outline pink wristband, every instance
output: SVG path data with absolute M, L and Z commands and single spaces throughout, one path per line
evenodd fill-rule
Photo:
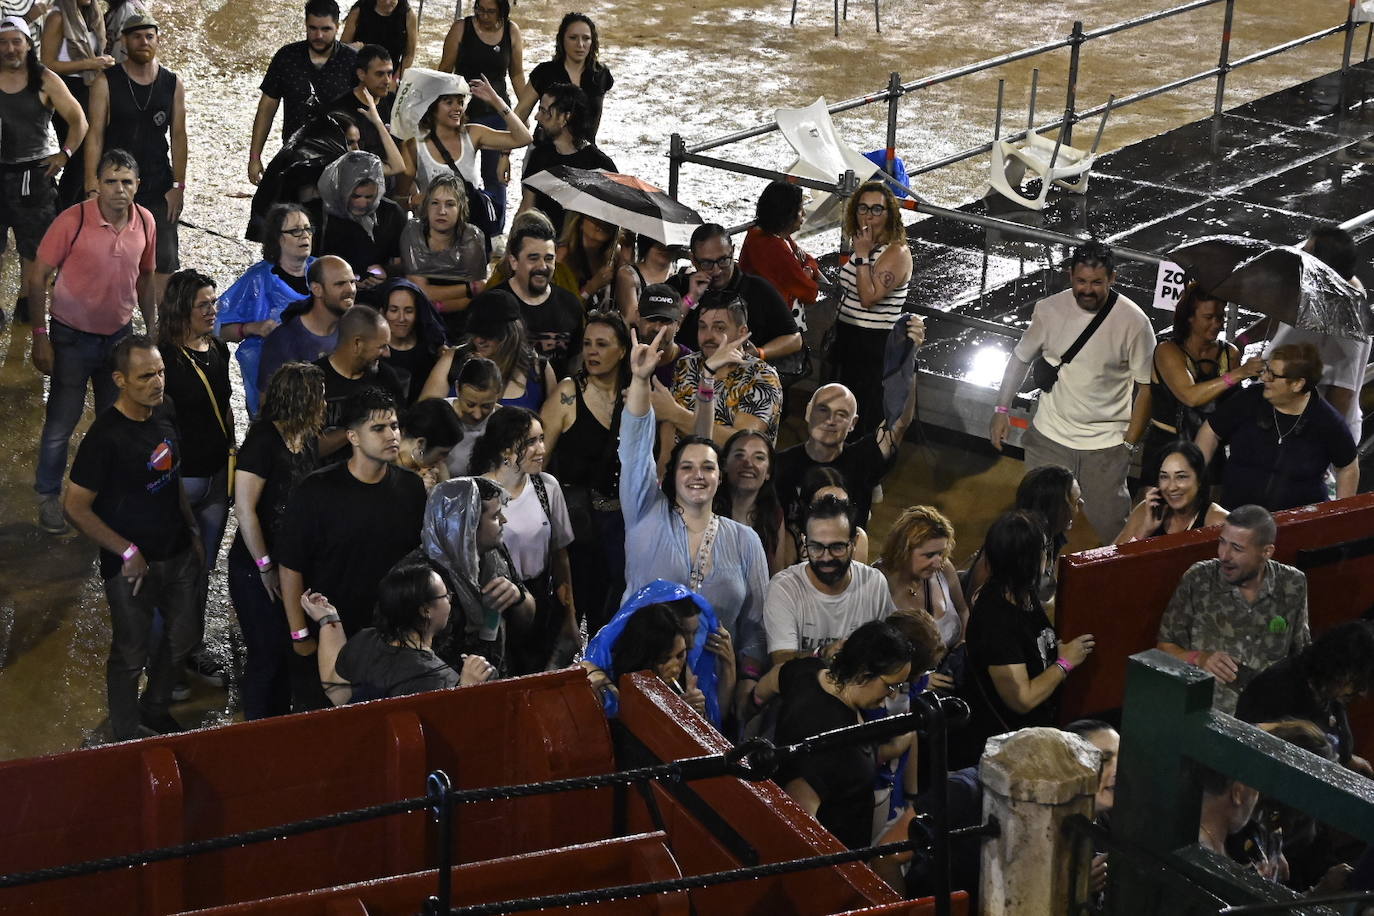
M 48 336 L 48 328 L 45 326 L 34 326 L 31 331 L 32 336 Z
M 128 561 L 140 551 L 136 544 L 130 543 L 122 553 L 121 556 L 124 561 Z
M 1222 379 L 1228 387 L 1234 387 L 1237 383 L 1235 378 L 1228 372 L 1221 376 Z
M 693 297 L 689 295 L 682 296 L 682 304 L 688 311 L 695 307 L 696 301 Z
M 297 642 L 305 640 L 309 637 L 309 629 L 304 627 L 298 630 L 290 632 L 291 641 Z
M 1002 405 L 998 405 L 994 407 L 994 412 L 998 414 L 1009 414 L 1010 408 Z
M 1196 666 L 1201 655 L 1201 650 L 1194 650 L 1189 652 L 1186 658 L 1187 663 Z
M 255 563 L 258 569 L 261 571 L 272 565 L 272 558 L 268 555 L 265 554 L 261 557 L 255 559 Z
M 1061 657 L 1056 660 L 1054 664 L 1060 667 L 1066 675 L 1074 669 L 1075 665 L 1069 662 L 1066 658 Z

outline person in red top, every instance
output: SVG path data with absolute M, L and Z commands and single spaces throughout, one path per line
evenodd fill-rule
M 44 295 L 30 301 L 33 314 L 33 362 L 51 381 L 36 470 L 35 489 L 39 498 L 39 527 L 58 535 L 68 530 L 61 506 L 61 490 L 71 436 L 82 414 L 88 382 L 93 385 L 97 415 L 113 405 L 118 393 L 111 374 L 113 348 L 130 333 L 135 305 L 141 310 L 146 328 L 155 328 L 152 279 L 155 267 L 156 227 L 152 213 L 133 202 L 139 183 L 137 162 L 124 150 L 110 149 L 100 158 L 96 196 L 59 213 L 40 242 L 35 263 Z M 51 288 L 51 309 L 46 299 Z
M 804 218 L 802 207 L 802 189 L 797 185 L 781 181 L 772 181 L 762 192 L 756 205 L 756 224 L 749 229 L 742 247 L 739 262 L 741 270 L 763 277 L 773 285 L 792 309 L 799 326 L 804 328 L 802 306 L 814 304 L 818 298 L 821 275 L 816 259 L 800 248 L 791 236 L 799 229 Z

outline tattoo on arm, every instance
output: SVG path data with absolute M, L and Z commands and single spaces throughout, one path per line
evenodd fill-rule
M 575 403 L 576 397 L 574 393 L 565 393 L 560 393 L 560 403 L 565 406 L 571 405 Z
M 893 272 L 889 271 L 885 271 L 878 276 L 878 281 L 880 286 L 885 289 L 892 289 L 895 284 L 895 276 Z

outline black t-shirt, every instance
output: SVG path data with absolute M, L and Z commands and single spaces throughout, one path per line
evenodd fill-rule
M 339 675 L 354 685 L 353 701 L 406 695 L 457 686 L 460 679 L 459 672 L 427 650 L 389 645 L 374 628 L 368 627 L 348 640 L 338 654 L 336 668 Z
M 567 155 L 560 154 L 552 142 L 541 142 L 532 146 L 524 161 L 522 176 L 522 184 L 532 176 L 558 165 L 563 165 L 587 170 L 604 169 L 613 172 L 617 171 L 614 161 L 594 144 L 588 144 Z M 554 225 L 556 231 L 561 232 L 566 209 L 543 192 L 525 185 L 534 194 L 534 207 L 544 213 Z
M 341 111 L 351 116 L 359 127 L 359 148 L 374 154 L 385 163 L 387 156 L 379 133 L 366 114 L 366 107 L 351 89 L 332 100 L 326 107 L 326 112 Z M 384 125 L 390 122 L 392 106 L 395 98 L 394 94 L 388 94 L 377 102 L 378 113 Z
M 314 472 L 299 483 L 289 502 L 275 556 L 279 563 L 302 574 L 305 588 L 323 593 L 338 610 L 346 633 L 351 637 L 372 622 L 378 583 L 394 564 L 419 545 L 426 492 L 418 475 L 388 464 L 383 481 L 368 485 L 354 477 L 343 463 Z
M 163 354 L 166 372 L 165 396 L 173 403 L 182 451 L 180 473 L 186 477 L 211 477 L 226 465 L 230 443 L 225 430 L 232 420 L 231 392 L 228 347 L 217 338 L 211 338 L 210 348 L 203 352 L 179 347 Z M 204 382 L 208 381 L 215 398 L 213 403 Z M 196 370 L 197 365 L 204 374 L 205 381 Z M 222 426 L 216 410 L 226 425 Z
M 237 471 L 253 474 L 265 481 L 255 509 L 259 523 L 269 554 L 277 540 L 280 526 L 290 495 L 301 480 L 319 467 L 315 438 L 308 438 L 300 453 L 291 453 L 274 423 L 260 419 L 251 426 L 237 454 Z M 246 549 L 240 528 L 234 542 L 235 548 Z
M 495 287 L 511 292 L 520 303 L 529 342 L 537 354 L 550 361 L 557 378 L 561 379 L 570 375 L 570 368 L 580 353 L 584 314 L 582 306 L 577 297 L 561 287 L 550 284 L 550 293 L 543 303 L 533 305 L 525 302 L 511 286 L 508 280 Z
M 418 344 L 406 351 L 391 347 L 388 355 L 382 359 L 381 364 L 386 365 L 395 375 L 399 384 L 406 395 L 403 405 L 408 406 L 417 401 L 430 372 L 436 361 L 436 357 L 422 345 Z
M 968 656 L 978 682 L 966 691 L 973 713 L 972 719 L 966 731 L 975 738 L 980 749 L 987 737 L 1027 727 L 1054 725 L 1057 700 L 1055 695 L 1027 713 L 1017 713 L 1005 704 L 997 693 L 988 673 L 988 668 L 1024 664 L 1028 680 L 1033 680 L 1057 660 L 1058 639 L 1051 623 L 1038 602 L 1033 610 L 1018 608 L 991 587 L 984 587 L 971 610 L 966 636 Z
M 593 68 L 584 66 L 579 85 L 587 95 L 588 103 L 588 140 L 595 142 L 602 114 L 604 97 L 614 85 L 614 79 L 609 69 L 604 66 Z M 542 96 L 553 84 L 571 82 L 569 75 L 562 63 L 550 59 L 538 65 L 530 73 L 528 81 L 538 96 Z
M 309 298 L 311 295 L 307 278 L 303 275 L 298 277 L 287 273 L 278 265 L 274 265 L 271 272 L 285 283 L 302 297 Z
M 1208 421 L 1221 441 L 1230 446 L 1223 481 L 1222 506 L 1257 504 L 1273 511 L 1309 505 L 1327 500 L 1324 478 L 1327 466 L 1343 467 L 1355 459 L 1355 444 L 1344 418 L 1319 395 L 1314 393 L 1300 416 L 1277 413 L 1263 397 L 1263 386 L 1253 385 L 1219 406 Z
M 1287 657 L 1273 664 L 1255 676 L 1240 694 L 1236 708 L 1236 718 L 1249 723 L 1271 722 L 1289 718 L 1311 721 L 1327 735 L 1342 762 L 1348 762 L 1352 751 L 1352 736 L 1346 711 L 1340 703 L 1321 700 L 1300 671 L 1296 657 Z
M 871 433 L 844 448 L 835 460 L 828 462 L 817 462 L 805 451 L 805 442 L 777 452 L 774 476 L 775 488 L 789 525 L 800 528 L 804 512 L 800 504 L 802 484 L 810 468 L 821 466 L 833 467 L 841 473 L 846 483 L 846 490 L 855 511 L 855 524 L 860 527 L 867 526 L 871 509 L 872 490 L 881 480 L 891 466 L 892 460 L 883 456 L 875 434 Z
M 385 268 L 400 257 L 400 237 L 406 221 L 405 214 L 395 202 L 387 198 L 382 198 L 375 214 L 376 219 L 371 237 L 360 224 L 350 219 L 326 214 L 317 200 L 310 208 L 312 222 L 317 228 L 313 254 L 317 257 L 334 254 L 347 261 L 357 276 L 367 278 L 367 269 L 375 264 Z
M 181 507 L 181 449 L 173 411 L 168 404 L 156 406 L 148 420 L 133 421 L 113 405 L 97 417 L 79 446 L 70 474 L 71 482 L 96 493 L 92 508 L 97 517 L 119 535 L 133 542 L 148 562 L 170 559 L 190 547 L 190 530 Z M 107 579 L 117 575 L 124 564 L 121 557 L 102 548 L 100 552 L 101 576 Z
M 338 429 L 347 398 L 369 387 L 379 387 L 389 392 L 396 399 L 398 412 L 406 405 L 407 390 L 392 367 L 384 360 L 379 360 L 374 369 L 355 380 L 343 376 L 331 365 L 329 357 L 322 357 L 313 363 L 324 372 L 326 409 L 325 430 Z
M 299 41 L 283 46 L 274 54 L 260 87 L 262 93 L 283 103 L 282 138 L 287 139 L 309 119 L 325 110 L 328 103 L 351 89 L 356 82 L 356 51 L 337 41 L 330 57 L 322 67 L 317 67 L 311 62 L 308 41 Z
M 724 289 L 733 293 L 745 301 L 751 341 L 756 345 L 764 345 L 778 337 L 798 333 L 798 328 L 787 304 L 772 284 L 764 278 L 744 272 L 736 263 L 733 277 Z M 685 314 L 676 337 L 677 342 L 698 351 L 698 325 L 699 315 L 694 308 Z M 669 278 L 669 284 L 685 295 L 688 289 L 688 272 L 684 271 Z
M 876 766 L 876 751 L 873 745 L 851 745 L 830 751 L 801 756 L 783 767 L 776 780 L 780 787 L 799 777 L 806 779 L 821 801 L 816 819 L 850 849 L 869 845 L 872 835 Z M 778 745 L 791 744 L 826 731 L 858 724 L 859 718 L 855 710 L 822 688 L 816 675 L 826 667 L 819 658 L 801 658 L 787 662 L 779 673 L 780 702 L 775 737 Z

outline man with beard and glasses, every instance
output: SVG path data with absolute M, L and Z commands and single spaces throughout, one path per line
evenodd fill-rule
M 171 274 L 180 268 L 177 224 L 183 206 L 186 183 L 187 151 L 184 87 L 177 75 L 156 60 L 160 39 L 159 23 L 144 13 L 129 18 L 121 30 L 128 60 L 96 75 L 90 87 L 90 131 L 87 138 L 85 187 L 88 195 L 97 189 L 96 165 L 104 149 L 125 149 L 140 163 L 140 182 L 135 201 L 153 214 L 157 229 L 156 267 L 154 277 L 154 302 L 160 303 Z
M 1008 359 L 990 427 L 990 442 L 999 452 L 1009 430 L 1009 412 L 1033 362 L 1037 364 L 1034 379 L 1043 388 L 1032 424 L 1022 439 L 1026 471 L 1049 464 L 1067 467 L 1081 486 L 1085 513 L 1102 543 L 1109 543 L 1123 527 L 1131 507 L 1126 481 L 1129 465 L 1149 423 L 1151 363 L 1155 342 L 1151 321 L 1135 303 L 1111 289 L 1116 277 L 1113 252 L 1100 242 L 1088 241 L 1073 250 L 1069 266 L 1071 288 L 1036 302 L 1031 323 Z M 1063 357 L 1082 339 L 1082 345 L 1069 363 Z M 1057 371 L 1057 380 L 1047 378 Z
M 1272 560 L 1277 527 L 1269 511 L 1253 504 L 1234 509 L 1226 518 L 1219 537 L 1217 559 L 1197 562 L 1183 575 L 1159 626 L 1158 648 L 1213 675 L 1219 683 L 1213 701 L 1214 708 L 1233 715 L 1239 695 L 1256 675 L 1280 660 L 1297 654 L 1311 642 L 1308 619 L 1306 577 L 1299 569 Z
M 548 359 L 559 379 L 569 377 L 576 368 L 580 349 L 583 315 L 582 304 L 577 297 L 551 282 L 556 265 L 555 240 L 552 224 L 531 211 L 520 215 L 510 235 L 507 246 L 507 260 L 510 273 L 509 279 L 492 288 L 510 291 L 518 300 L 530 343 L 540 355 Z
M 345 312 L 336 325 L 337 344 L 331 354 L 316 361 L 325 378 L 326 417 L 318 446 L 320 457 L 329 457 L 346 444 L 346 431 L 340 422 L 348 399 L 368 387 L 380 387 L 393 396 L 399 405 L 405 403 L 405 389 L 394 369 L 381 359 L 388 354 L 391 334 L 388 322 L 374 309 L 365 305 L 354 305 Z
M 287 140 L 314 115 L 322 113 L 328 104 L 350 90 L 356 81 L 357 51 L 337 40 L 340 11 L 336 0 L 308 0 L 304 7 L 307 39 L 282 46 L 272 58 L 260 88 L 261 92 L 253 124 L 248 167 L 248 179 L 256 186 L 263 176 L 262 152 L 279 105 L 285 102 L 282 124 L 282 139 Z
M 39 243 L 56 215 L 56 187 L 52 177 L 69 162 L 72 150 L 81 143 L 86 133 L 86 122 L 80 106 L 59 76 L 41 65 L 27 22 L 16 16 L 7 16 L 0 20 L 0 251 L 4 247 L 8 229 L 14 229 L 21 266 L 21 280 L 14 312 L 17 321 L 29 321 L 29 301 L 42 295 L 41 279 L 34 266 Z M 54 110 L 70 127 L 68 147 L 60 149 L 53 125 Z M 33 333 L 41 336 L 42 331 L 35 325 Z M 0 310 L 0 324 L 5 319 Z
M 781 570 L 770 582 L 763 612 L 770 662 L 775 669 L 794 657 L 822 652 L 867 622 L 884 619 L 897 611 L 881 571 L 852 559 L 855 533 L 851 504 L 833 495 L 822 496 L 814 503 L 805 521 L 805 561 Z
M 282 313 L 281 322 L 264 340 L 258 370 L 257 385 L 258 391 L 266 391 L 272 376 L 281 365 L 294 361 L 314 362 L 335 350 L 338 340 L 338 321 L 352 305 L 356 294 L 356 277 L 348 262 L 339 257 L 330 255 L 315 260 L 308 269 L 306 277 L 312 297 L 292 305 Z

